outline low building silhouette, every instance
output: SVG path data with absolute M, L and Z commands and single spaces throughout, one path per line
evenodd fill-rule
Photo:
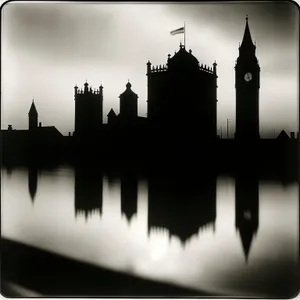
M 65 158 L 66 145 L 63 135 L 59 132 L 55 126 L 43 126 L 40 121 L 38 125 L 38 113 L 34 101 L 33 101 L 30 107 L 28 116 L 29 118 L 29 123 L 28 130 L 20 129 L 22 130 L 13 129 L 12 125 L 9 125 L 7 130 L 1 130 L 2 150 L 3 160 L 5 164 L 24 164 L 35 165 L 41 163 L 56 163 Z

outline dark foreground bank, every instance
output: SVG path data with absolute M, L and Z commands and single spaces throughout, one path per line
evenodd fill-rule
M 21 286 L 24 291 L 28 290 L 42 296 L 93 296 L 99 297 L 103 296 L 130 297 L 153 297 L 157 296 L 164 297 L 210 296 L 208 293 L 181 288 L 174 285 L 152 281 L 98 267 L 85 263 L 80 262 L 55 254 L 3 238 L 1 240 L 1 292 L 3 296 L 10 297 L 27 296 L 15 290 L 11 286 Z M 6 284 L 8 282 L 14 285 Z

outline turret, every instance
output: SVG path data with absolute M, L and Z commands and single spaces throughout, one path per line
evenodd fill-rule
M 102 101 L 103 99 L 103 88 L 102 83 L 99 87 L 99 94 Z
M 213 74 L 217 75 L 217 65 L 216 60 L 213 64 Z
M 120 116 L 124 119 L 133 119 L 137 117 L 138 107 L 137 101 L 138 97 L 138 95 L 134 93 L 131 89 L 131 84 L 128 80 L 128 82 L 126 85 L 126 89 L 120 96 Z
M 148 75 L 151 71 L 151 63 L 148 59 L 147 66 L 147 73 Z
M 32 130 L 37 128 L 38 124 L 38 115 L 34 102 L 34 100 L 33 99 L 29 112 L 29 130 Z
M 88 92 L 88 88 L 89 84 L 86 82 L 84 85 L 84 93 L 87 93 Z
M 168 64 L 171 57 L 171 54 L 168 54 L 167 64 Z

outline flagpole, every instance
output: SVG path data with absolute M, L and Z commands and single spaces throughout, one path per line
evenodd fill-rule
M 186 49 L 186 25 L 184 21 L 184 46 Z

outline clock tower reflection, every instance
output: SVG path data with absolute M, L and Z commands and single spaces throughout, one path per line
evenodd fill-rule
M 235 223 L 236 229 L 239 233 L 246 262 L 248 261 L 250 251 L 253 240 L 257 232 L 259 224 L 259 187 L 257 179 L 240 176 L 236 178 L 235 187 Z

